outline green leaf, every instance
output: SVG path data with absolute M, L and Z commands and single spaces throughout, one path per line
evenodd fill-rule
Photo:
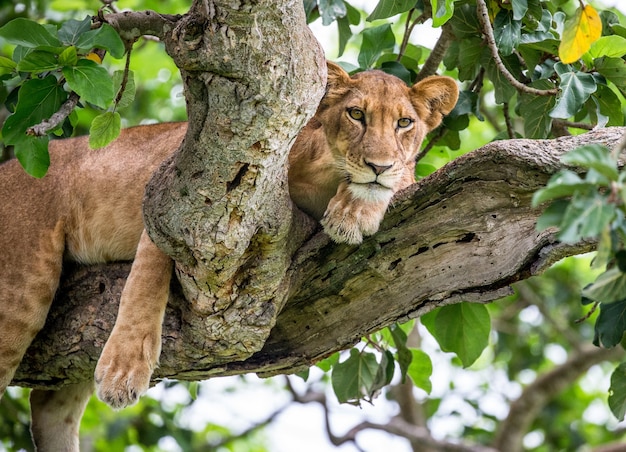
M 95 117 L 91 124 L 89 135 L 89 144 L 90 148 L 95 149 L 101 148 L 107 145 L 119 136 L 121 129 L 121 116 L 116 112 L 105 112 Z
M 572 117 L 579 111 L 592 93 L 596 91 L 597 87 L 594 77 L 590 74 L 572 70 L 571 66 L 557 63 L 554 67 L 561 80 L 560 88 L 561 92 L 560 96 L 554 108 L 550 113 L 550 117 L 565 119 Z
M 54 76 L 50 75 L 42 79 L 32 79 L 25 82 L 19 90 L 18 101 L 14 113 L 6 119 L 2 132 L 3 139 L 6 144 L 14 144 L 23 139 L 25 133 L 28 128 L 41 122 L 42 120 L 47 119 L 58 110 L 67 97 L 67 94 L 59 84 Z
M 626 273 L 623 273 L 619 268 L 615 267 L 600 274 L 592 284 L 584 288 L 581 295 L 583 296 L 597 302 L 606 303 L 612 303 L 626 299 Z
M 49 138 L 47 136 L 41 137 L 29 136 L 25 136 L 14 144 L 15 155 L 17 159 L 26 172 L 33 177 L 40 178 L 44 177 L 50 164 L 50 159 L 48 149 Z
M 549 227 L 557 227 L 561 225 L 567 209 L 569 205 L 569 201 L 563 200 L 558 200 L 551 203 L 544 211 L 537 221 L 536 228 L 538 231 L 542 231 Z
M 349 358 L 342 362 L 337 363 L 333 368 L 331 379 L 333 389 L 340 403 L 344 403 L 359 404 L 360 400 L 370 398 L 373 394 L 372 389 L 375 385 L 380 366 L 374 353 L 360 352 L 357 348 L 351 349 Z
M 358 56 L 358 63 L 361 68 L 368 68 L 372 67 L 378 58 L 385 50 L 392 49 L 395 44 L 395 38 L 390 24 L 385 24 L 377 27 L 365 29 L 362 34 L 363 37 L 360 52 Z
M 596 320 L 595 327 L 595 333 L 593 343 L 597 346 L 602 346 L 607 348 L 611 348 L 619 344 L 623 338 L 626 327 L 626 300 L 622 300 L 616 302 L 607 304 L 603 303 L 600 304 L 600 312 Z
M 16 69 L 17 65 L 14 61 L 8 58 L 1 56 L 0 57 L 0 75 L 2 75 L 7 74 L 12 72 Z
M 347 12 L 346 5 L 343 0 L 318 0 L 318 8 L 320 12 L 322 19 L 323 25 L 328 25 L 334 21 L 338 18 L 346 16 Z
M 617 181 L 618 177 L 618 170 L 617 163 L 611 155 L 611 151 L 605 146 L 600 144 L 595 143 L 581 146 L 563 155 L 560 160 L 566 164 L 579 166 L 588 169 L 594 169 L 611 181 Z
M 61 47 L 61 42 L 54 36 L 43 26 L 34 21 L 22 18 L 16 18 L 0 28 L 0 36 L 12 44 L 18 45 L 29 48 L 44 47 Z
M 432 19 L 433 21 L 433 27 L 439 27 L 443 25 L 453 16 L 454 12 L 454 0 L 430 0 L 433 13 Z
M 611 376 L 608 401 L 609 407 L 614 415 L 619 421 L 623 421 L 626 414 L 626 363 L 621 363 L 613 372 Z
M 412 76 L 411 71 L 405 68 L 405 66 L 400 63 L 396 61 L 388 61 L 381 64 L 381 70 L 389 74 L 394 75 L 404 81 L 407 85 L 411 85 L 412 81 Z
M 481 28 L 478 19 L 475 6 L 471 6 L 467 4 L 464 4 L 460 7 L 455 8 L 453 15 L 450 19 L 450 23 L 455 37 L 460 40 L 480 35 Z
M 422 322 L 438 342 L 443 351 L 456 353 L 464 367 L 468 367 L 476 361 L 488 344 L 491 330 L 491 323 L 488 311 L 484 305 L 464 302 L 452 305 L 444 306 L 422 317 Z
M 521 22 L 518 20 L 513 20 L 513 14 L 509 11 L 503 9 L 495 16 L 494 27 L 494 37 L 499 53 L 504 56 L 511 55 L 520 42 L 521 34 Z
M 596 92 L 592 94 L 592 98 L 595 99 L 600 114 L 608 117 L 608 123 L 605 125 L 612 126 L 622 126 L 624 123 L 624 114 L 620 100 L 613 90 L 606 85 L 598 83 Z
M 366 19 L 369 22 L 380 19 L 384 19 L 407 11 L 416 6 L 416 0 L 380 0 L 376 7 Z
M 322 371 L 326 372 L 330 371 L 333 366 L 338 362 L 340 356 L 340 352 L 336 352 L 329 356 L 329 357 L 322 360 L 316 363 L 316 366 L 322 370 Z
M 62 71 L 70 88 L 78 94 L 84 100 L 102 108 L 106 108 L 113 101 L 114 93 L 112 80 L 107 71 L 96 63 L 86 59 L 80 59 L 74 67 L 64 67 Z
M 571 244 L 576 243 L 584 239 L 598 237 L 609 224 L 615 218 L 616 210 L 615 204 L 608 202 L 605 196 L 595 193 L 590 196 L 588 193 L 578 193 L 574 195 L 567 208 L 563 218 L 558 237 L 562 242 Z
M 406 345 L 407 339 L 407 334 L 396 323 L 388 328 L 389 331 L 397 351 L 397 360 L 401 370 L 402 382 L 404 382 L 412 359 L 412 355 Z
M 516 89 L 512 86 L 510 82 L 497 67 L 494 60 L 491 56 L 490 51 L 484 47 L 482 57 L 482 64 L 486 71 L 488 77 L 494 85 L 494 91 L 496 103 L 501 104 L 509 102 L 512 97 L 517 93 Z M 521 73 L 519 63 L 517 56 L 502 57 L 503 62 L 511 74 Z
M 620 58 L 603 57 L 595 60 L 594 61 L 597 71 L 621 89 L 626 89 L 626 61 Z
M 433 370 L 431 358 L 423 351 L 415 349 L 410 349 L 412 357 L 410 364 L 407 371 L 407 375 L 411 378 L 416 387 L 423 389 L 428 395 L 432 390 L 432 383 L 430 379 Z
M 117 32 L 109 24 L 103 24 L 100 28 L 86 32 L 79 36 L 75 44 L 76 47 L 82 51 L 88 51 L 94 48 L 104 49 L 117 59 L 122 58 L 125 52 L 125 47 L 123 42 Z
M 474 80 L 480 69 L 481 56 L 483 51 L 482 39 L 475 37 L 462 40 L 458 44 L 458 59 L 457 66 L 459 73 L 459 81 Z
M 551 127 L 552 120 L 548 113 L 551 111 L 555 103 L 554 97 L 550 96 L 537 96 L 529 94 L 521 94 L 518 109 L 524 112 L 524 133 L 526 138 L 535 138 L 539 139 L 547 137 Z M 540 89 L 549 89 L 554 88 L 553 84 L 547 80 L 538 80 L 529 86 Z
M 87 16 L 82 21 L 71 19 L 64 22 L 58 32 L 58 37 L 65 45 L 70 46 L 75 45 L 80 37 L 85 33 L 91 31 L 91 17 Z
M 43 51 L 35 50 L 26 55 L 17 65 L 17 70 L 21 72 L 31 72 L 36 74 L 42 72 L 51 71 L 59 68 L 59 62 L 55 54 Z
M 569 197 L 575 194 L 577 191 L 585 189 L 595 189 L 595 184 L 585 181 L 576 173 L 570 170 L 561 170 L 550 178 L 547 185 L 534 193 L 532 201 L 532 206 L 535 207 L 544 202 L 560 198 Z
M 59 56 L 59 65 L 64 66 L 72 66 L 76 65 L 78 60 L 77 49 L 73 46 L 68 46 Z
M 621 58 L 622 56 L 626 55 L 626 38 L 615 35 L 603 36 L 593 43 L 588 53 L 592 58 L 609 57 Z
M 347 43 L 352 36 L 352 31 L 349 25 L 359 25 L 361 18 L 360 12 L 349 4 L 345 3 L 347 10 L 347 14 L 343 17 L 339 17 L 336 19 L 338 28 L 339 42 L 338 57 L 343 55 Z
M 513 19 L 517 21 L 521 21 L 525 16 L 528 10 L 528 0 L 513 0 L 512 3 L 513 15 Z

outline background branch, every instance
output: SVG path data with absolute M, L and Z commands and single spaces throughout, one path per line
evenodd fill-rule
M 583 351 L 574 351 L 566 362 L 541 375 L 532 383 L 525 388 L 520 397 L 511 404 L 509 413 L 506 419 L 499 424 L 494 446 L 497 450 L 511 452 L 521 452 L 523 448 L 523 439 L 533 421 L 549 401 L 574 382 L 586 371 L 591 367 L 604 361 L 624 358 L 624 350 L 620 347 L 607 350 L 587 345 Z

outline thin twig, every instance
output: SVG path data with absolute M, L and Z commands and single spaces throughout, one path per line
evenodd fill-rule
M 116 97 L 114 103 L 116 107 L 121 100 L 126 89 L 128 81 L 129 70 L 130 62 L 132 47 L 132 43 L 127 42 L 126 45 L 127 50 L 126 59 L 122 80 Z
M 508 70 L 500 57 L 495 41 L 493 29 L 489 17 L 487 6 L 484 0 L 476 0 L 478 17 L 480 23 L 487 42 L 487 45 L 490 50 L 496 66 L 500 72 L 519 92 L 542 96 L 553 96 L 558 94 L 558 89 L 541 90 L 527 86 L 517 80 Z
M 575 122 L 559 119 L 553 119 L 553 123 L 557 123 L 563 126 L 563 127 L 567 127 L 576 128 L 584 130 L 592 130 L 595 126 L 592 124 L 580 122 Z
M 418 153 L 415 159 L 416 163 L 423 159 L 443 136 L 445 132 L 445 127 L 440 127 L 436 135 L 433 136 L 423 150 Z
M 509 139 L 514 139 L 516 136 L 514 128 L 511 119 L 509 109 L 509 104 L 510 103 L 507 102 L 503 103 L 503 113 L 505 121 L 507 133 Z
M 78 103 L 79 97 L 73 90 L 63 105 L 48 119 L 44 120 L 40 123 L 29 128 L 26 132 L 28 135 L 40 137 L 45 135 L 59 126 L 72 112 Z
M 416 10 L 413 7 L 409 12 L 405 26 L 405 30 L 399 52 L 396 61 L 400 61 L 406 50 L 407 44 L 408 46 L 410 36 L 417 25 L 422 23 L 430 17 L 425 14 L 422 14 L 416 18 L 412 23 L 411 20 L 412 13 Z

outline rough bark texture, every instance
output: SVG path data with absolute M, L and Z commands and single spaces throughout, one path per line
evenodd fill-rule
M 163 36 L 167 51 L 181 71 L 189 119 L 188 132 L 179 152 L 157 172 L 147 187 L 144 209 L 147 228 L 153 240 L 177 261 L 176 273 L 187 302 L 180 333 L 186 344 L 185 354 L 199 362 L 218 364 L 245 358 L 262 347 L 285 301 L 289 285 L 285 273 L 295 249 L 304 239 L 291 232 L 298 221 L 291 208 L 286 182 L 286 161 L 289 148 L 298 131 L 315 111 L 324 89 L 325 60 L 317 42 L 306 25 L 301 0 L 276 0 L 246 1 L 214 0 L 195 2 L 189 13 L 180 18 L 171 32 Z
M 317 232 L 298 250 L 288 247 L 294 258 L 275 268 L 287 283 L 288 299 L 263 347 L 247 359 L 213 359 L 215 338 L 221 332 L 202 329 L 204 315 L 183 299 L 179 284 L 174 284 L 164 327 L 161 366 L 155 374 L 156 378 L 202 379 L 213 376 L 255 372 L 265 375 L 298 371 L 330 353 L 350 346 L 365 334 L 395 322 L 419 316 L 439 306 L 462 301 L 489 302 L 509 293 L 511 283 L 538 273 L 560 258 L 593 249 L 592 242 L 567 247 L 555 241 L 554 231 L 536 232 L 535 223 L 541 211 L 530 207 L 531 196 L 560 166 L 559 155 L 584 143 L 599 142 L 612 147 L 625 131 L 620 127 L 591 132 L 581 136 L 548 141 L 518 140 L 495 142 L 460 158 L 398 195 L 379 232 L 359 246 L 335 245 L 321 232 Z M 55 386 L 86 378 L 91 374 L 100 351 L 113 325 L 119 296 L 129 264 L 114 264 L 106 266 L 73 269 L 67 272 L 62 290 L 45 329 L 30 349 L 15 378 L 14 384 L 28 386 Z M 293 225 L 291 233 L 295 243 L 310 230 L 311 222 L 304 221 L 300 226 Z M 244 318 L 234 318 L 230 326 L 233 331 L 249 328 Z M 185 337 L 185 330 L 195 333 L 195 341 L 191 342 Z

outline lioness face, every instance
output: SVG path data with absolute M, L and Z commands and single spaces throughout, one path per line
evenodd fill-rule
M 448 113 L 455 104 L 458 90 L 454 81 L 446 77 L 430 77 L 410 88 L 398 78 L 380 71 L 366 71 L 351 77 L 338 66 L 329 64 L 329 72 L 327 93 L 318 111 L 318 118 L 324 127 L 330 148 L 339 170 L 349 185 L 349 189 L 355 197 L 368 201 L 389 201 L 395 192 L 415 182 L 414 173 L 415 159 L 425 135 L 440 123 L 443 114 Z

